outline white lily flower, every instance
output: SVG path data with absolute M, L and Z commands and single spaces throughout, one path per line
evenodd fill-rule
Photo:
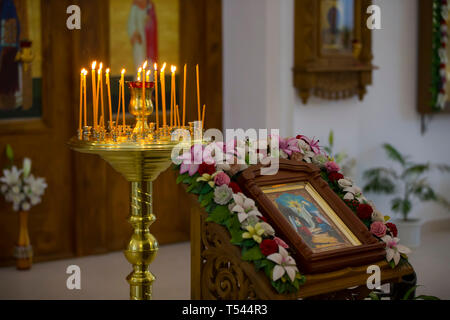
M 2 182 L 10 186 L 20 184 L 21 180 L 20 179 L 20 175 L 22 174 L 22 170 L 18 170 L 16 166 L 12 166 L 11 170 L 5 169 L 3 171 L 4 176 L 0 178 L 0 182 Z
M 23 170 L 24 178 L 28 177 L 31 171 L 31 166 L 32 162 L 31 159 L 27 158 L 24 158 L 23 161 Z
M 283 247 L 279 246 L 279 253 L 275 253 L 268 256 L 267 255 L 267 259 L 272 261 L 278 264 L 274 268 L 272 277 L 273 281 L 276 281 L 282 277 L 286 273 L 291 281 L 293 282 L 298 271 L 295 261 Z
M 35 196 L 41 196 L 45 193 L 44 192 L 47 187 L 47 185 L 44 178 L 41 177 L 35 178 L 33 174 L 31 174 L 24 180 L 27 185 L 28 185 L 30 189 L 32 194 Z
M 412 253 L 410 249 L 403 245 L 399 244 L 399 238 L 392 237 L 388 235 L 385 235 L 382 239 L 386 244 L 386 259 L 389 263 L 392 259 L 393 260 L 395 265 L 399 264 L 400 258 L 400 254 L 407 254 Z
M 233 199 L 235 203 L 235 204 L 231 210 L 231 211 L 235 212 L 238 216 L 239 222 L 242 223 L 250 217 L 255 216 L 253 217 L 261 216 L 261 214 L 258 210 L 255 205 L 255 202 L 251 199 L 247 197 L 242 193 L 236 193 L 238 194 L 233 194 Z

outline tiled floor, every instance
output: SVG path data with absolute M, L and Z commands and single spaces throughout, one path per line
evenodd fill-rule
M 14 267 L 0 268 L 0 299 L 128 299 L 128 285 L 124 277 L 132 270 L 121 252 L 109 254 L 35 264 L 30 271 L 17 271 Z M 450 270 L 450 220 L 442 222 L 434 222 L 424 226 L 422 234 L 422 245 L 414 250 L 409 259 L 417 272 L 418 284 L 423 286 L 417 289 L 419 294 L 435 295 L 443 299 L 450 299 L 450 279 L 448 275 Z M 178 244 L 162 246 L 150 270 L 156 275 L 157 279 L 154 284 L 154 299 L 190 299 L 190 247 L 188 242 Z M 81 268 L 81 290 L 68 290 L 66 286 L 67 277 L 66 268 L 73 263 Z

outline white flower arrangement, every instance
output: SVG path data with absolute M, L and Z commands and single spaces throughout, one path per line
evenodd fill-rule
M 14 164 L 8 169 L 3 169 L 3 175 L 0 179 L 0 191 L 4 196 L 6 201 L 13 203 L 13 211 L 29 211 L 31 207 L 41 202 L 41 199 L 47 187 L 45 179 L 41 177 L 35 177 L 31 172 L 31 167 L 32 161 L 28 158 L 24 158 L 23 162 L 22 169 L 18 169 Z M 12 150 L 8 145 L 7 150 L 7 155 L 11 162 L 13 161 Z

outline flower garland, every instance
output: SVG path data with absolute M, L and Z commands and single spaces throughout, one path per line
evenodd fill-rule
M 231 243 L 241 247 L 242 259 L 253 263 L 257 270 L 263 270 L 270 280 L 272 285 L 279 293 L 296 292 L 305 281 L 289 251 L 289 247 L 286 242 L 276 235 L 274 229 L 267 222 L 253 200 L 245 196 L 236 182 L 237 175 L 249 166 L 245 164 L 238 164 L 241 156 L 238 151 L 239 147 L 244 151 L 249 146 L 249 142 L 234 141 L 231 146 L 220 143 L 210 144 L 224 151 L 227 159 L 232 159 L 231 164 L 216 164 L 211 154 L 207 155 L 204 145 L 195 145 L 187 152 L 178 158 L 181 163 L 174 166 L 180 173 L 176 182 L 187 184 L 187 192 L 198 195 L 198 200 L 208 214 L 207 221 L 217 223 L 227 228 L 231 237 Z M 271 157 L 276 157 L 316 164 L 321 170 L 321 176 L 337 194 L 363 222 L 374 236 L 386 243 L 386 259 L 393 268 L 402 260 L 406 261 L 409 249 L 399 244 L 396 226 L 392 223 L 388 222 L 389 218 L 380 213 L 362 194 L 361 189 L 356 186 L 351 179 L 339 173 L 340 168 L 319 146 L 319 141 L 301 135 L 285 139 L 273 136 L 268 139 L 278 139 L 280 149 L 258 154 L 260 159 Z M 194 164 L 194 159 L 203 159 L 202 164 Z
M 447 98 L 446 85 L 447 80 L 446 71 L 448 60 L 446 50 L 448 39 L 447 23 L 449 6 L 446 0 L 433 0 L 433 25 L 432 30 L 433 34 L 432 41 L 432 86 L 431 90 L 432 94 L 432 109 L 435 111 L 439 111 L 444 109 Z

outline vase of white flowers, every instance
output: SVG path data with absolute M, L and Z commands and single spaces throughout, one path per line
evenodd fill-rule
M 6 154 L 11 164 L 3 170 L 3 175 L 0 179 L 0 190 L 7 202 L 11 202 L 13 210 L 19 212 L 19 238 L 14 251 L 14 256 L 16 259 L 16 265 L 18 269 L 22 270 L 31 268 L 33 252 L 28 232 L 28 213 L 32 206 L 36 205 L 41 202 L 41 198 L 43 195 L 47 186 L 44 178 L 34 176 L 31 172 L 31 160 L 28 158 L 24 158 L 22 168 L 18 169 L 14 164 L 14 158 L 13 151 L 10 145 L 7 145 Z

